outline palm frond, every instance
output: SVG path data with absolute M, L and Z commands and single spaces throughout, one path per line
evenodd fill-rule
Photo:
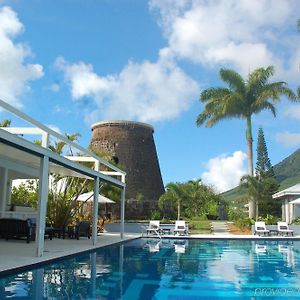
M 228 69 L 222 68 L 219 73 L 220 74 L 220 78 L 229 85 L 230 89 L 236 92 L 243 93 L 245 92 L 245 84 L 244 80 L 240 74 L 233 70 L 232 69 Z
M 276 103 L 276 102 L 280 101 L 280 96 L 285 96 L 289 99 L 293 101 L 297 101 L 297 96 L 291 89 L 287 87 L 287 83 L 283 82 L 273 82 L 275 83 L 270 83 L 261 88 L 258 94 L 256 100 L 257 98 L 256 102 L 262 102 L 267 100 L 268 99 L 272 99 L 272 101 Z
M 215 98 L 221 98 L 230 93 L 231 93 L 230 90 L 229 90 L 225 88 L 208 88 L 210 89 L 203 90 L 200 95 L 200 101 L 204 103 L 210 101 Z
M 260 68 L 256 69 L 251 73 L 249 74 L 247 82 L 247 87 L 248 93 L 252 93 L 254 94 L 258 93 L 256 91 L 258 90 L 265 85 L 266 85 L 269 78 L 274 75 L 275 70 L 273 66 L 269 66 L 266 68 Z
M 262 102 L 258 106 L 256 102 L 256 104 L 257 105 L 252 108 L 252 113 L 256 114 L 264 110 L 270 110 L 274 117 L 276 117 L 276 109 L 274 105 L 274 104 L 271 103 L 267 101 Z

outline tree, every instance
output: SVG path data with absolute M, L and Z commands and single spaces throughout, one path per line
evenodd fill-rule
M 160 197 L 159 202 L 161 209 L 166 203 L 170 202 L 177 206 L 177 219 L 180 220 L 181 216 L 191 218 L 196 217 L 203 216 L 208 213 L 212 213 L 212 210 L 214 210 L 216 214 L 217 205 L 221 200 L 220 196 L 215 193 L 211 187 L 207 186 L 200 181 L 202 180 L 191 180 L 184 183 L 176 183 L 170 182 L 166 187 L 166 192 Z
M 255 171 L 256 176 L 261 177 L 275 177 L 274 171 L 270 160 L 268 154 L 268 152 L 264 136 L 264 132 L 261 126 L 258 131 L 257 146 L 257 159 Z
M 277 182 L 271 162 L 268 155 L 268 152 L 264 136 L 263 129 L 259 128 L 258 134 L 257 151 L 257 159 L 255 171 L 255 176 L 250 176 L 250 175 L 242 177 L 241 181 L 241 185 L 248 189 L 248 194 L 255 200 L 256 208 L 256 219 L 258 219 L 258 214 L 265 216 L 268 214 L 279 215 L 280 211 L 280 203 L 272 199 L 272 195 L 278 191 L 279 185 Z
M 296 100 L 297 98 L 294 92 L 288 88 L 287 83 L 283 82 L 269 82 L 269 78 L 274 75 L 274 69 L 272 65 L 266 68 L 258 68 L 248 75 L 247 80 L 244 80 L 240 74 L 231 69 L 226 69 L 222 68 L 220 71 L 220 77 L 229 87 L 225 87 L 209 88 L 203 91 L 200 96 L 200 101 L 205 103 L 204 111 L 198 115 L 196 122 L 197 126 L 201 126 L 205 123 L 206 127 L 212 127 L 221 120 L 233 118 L 237 118 L 246 120 L 246 134 L 248 153 L 248 174 L 253 177 L 253 149 L 252 126 L 252 116 L 264 110 L 270 110 L 274 117 L 276 116 L 275 104 L 280 101 L 280 97 L 283 95 L 292 100 Z M 250 200 L 249 217 L 254 217 L 254 203 Z
M 168 184 L 167 184 L 165 193 L 159 198 L 160 207 L 161 205 L 162 207 L 164 203 L 168 201 L 172 202 L 173 203 L 177 206 L 177 220 L 180 220 L 180 213 L 181 201 L 183 197 L 183 193 L 182 184 L 178 183 L 174 183 L 172 182 Z

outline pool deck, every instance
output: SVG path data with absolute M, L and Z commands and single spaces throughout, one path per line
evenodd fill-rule
M 63 239 L 53 238 L 53 240 L 45 239 L 44 255 L 40 257 L 35 256 L 36 246 L 36 242 L 31 242 L 28 244 L 23 240 L 10 240 L 0 239 L 0 275 L 6 273 L 12 272 L 14 270 L 57 259 L 76 254 L 81 252 L 93 250 L 105 246 L 140 237 L 140 234 L 125 234 L 122 241 L 119 234 L 113 233 L 106 233 L 98 236 L 98 240 L 96 245 L 92 245 L 92 241 L 82 236 L 79 240 L 73 239 Z
M 61 239 L 55 238 L 52 240 L 45 239 L 45 249 L 43 257 L 35 257 L 35 250 L 36 246 L 35 242 L 31 242 L 28 244 L 22 240 L 8 240 L 0 239 L 0 275 L 6 274 L 12 272 L 17 269 L 24 268 L 41 263 L 46 263 L 50 261 L 79 253 L 92 250 L 109 245 L 142 237 L 142 234 L 138 233 L 126 233 L 122 241 L 119 233 L 104 233 L 98 236 L 98 240 L 96 245 L 92 245 L 91 240 L 84 238 L 80 238 L 80 240 L 72 239 Z M 202 239 L 216 240 L 220 239 L 235 240 L 300 240 L 300 234 L 292 237 L 280 236 L 268 236 L 246 235 L 221 234 L 217 235 L 207 234 L 196 234 L 192 235 L 186 236 L 163 235 L 162 238 L 169 238 Z M 148 237 L 157 237 L 156 235 L 150 235 Z

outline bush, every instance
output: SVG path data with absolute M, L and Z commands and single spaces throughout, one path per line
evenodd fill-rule
M 151 210 L 151 215 L 150 216 L 151 220 L 160 220 L 161 219 L 161 215 L 159 211 L 157 210 L 153 210 L 152 212 Z
M 247 218 L 247 213 L 241 208 L 234 207 L 230 207 L 228 210 L 228 214 L 229 220 L 234 221 L 238 220 L 242 218 L 242 219 Z
M 276 217 L 277 216 L 266 214 L 268 215 L 264 218 L 259 218 L 260 220 L 265 222 L 266 225 L 272 225 L 277 224 L 278 221 L 280 221 L 280 218 Z
M 294 225 L 300 225 L 300 218 L 298 218 L 296 219 L 291 223 Z
M 235 220 L 234 224 L 241 229 L 250 229 L 252 224 L 252 219 L 248 218 L 242 218 Z

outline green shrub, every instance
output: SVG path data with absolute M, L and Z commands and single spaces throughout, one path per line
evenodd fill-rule
M 234 224 L 241 229 L 250 229 L 252 224 L 252 219 L 248 218 L 242 218 L 235 220 Z
M 300 225 L 300 218 L 298 218 L 296 219 L 291 223 L 294 225 Z
M 158 210 L 155 210 L 151 211 L 150 219 L 151 218 L 153 220 L 160 220 L 161 219 L 161 215 L 159 211 Z
M 229 220 L 234 221 L 238 220 L 242 218 L 242 219 L 246 218 L 247 214 L 244 210 L 244 209 L 236 207 L 230 207 L 228 210 L 228 214 Z
M 272 225 L 277 224 L 278 221 L 280 221 L 280 218 L 276 217 L 277 216 L 266 214 L 268 215 L 264 218 L 259 218 L 260 220 L 265 222 L 266 225 Z

